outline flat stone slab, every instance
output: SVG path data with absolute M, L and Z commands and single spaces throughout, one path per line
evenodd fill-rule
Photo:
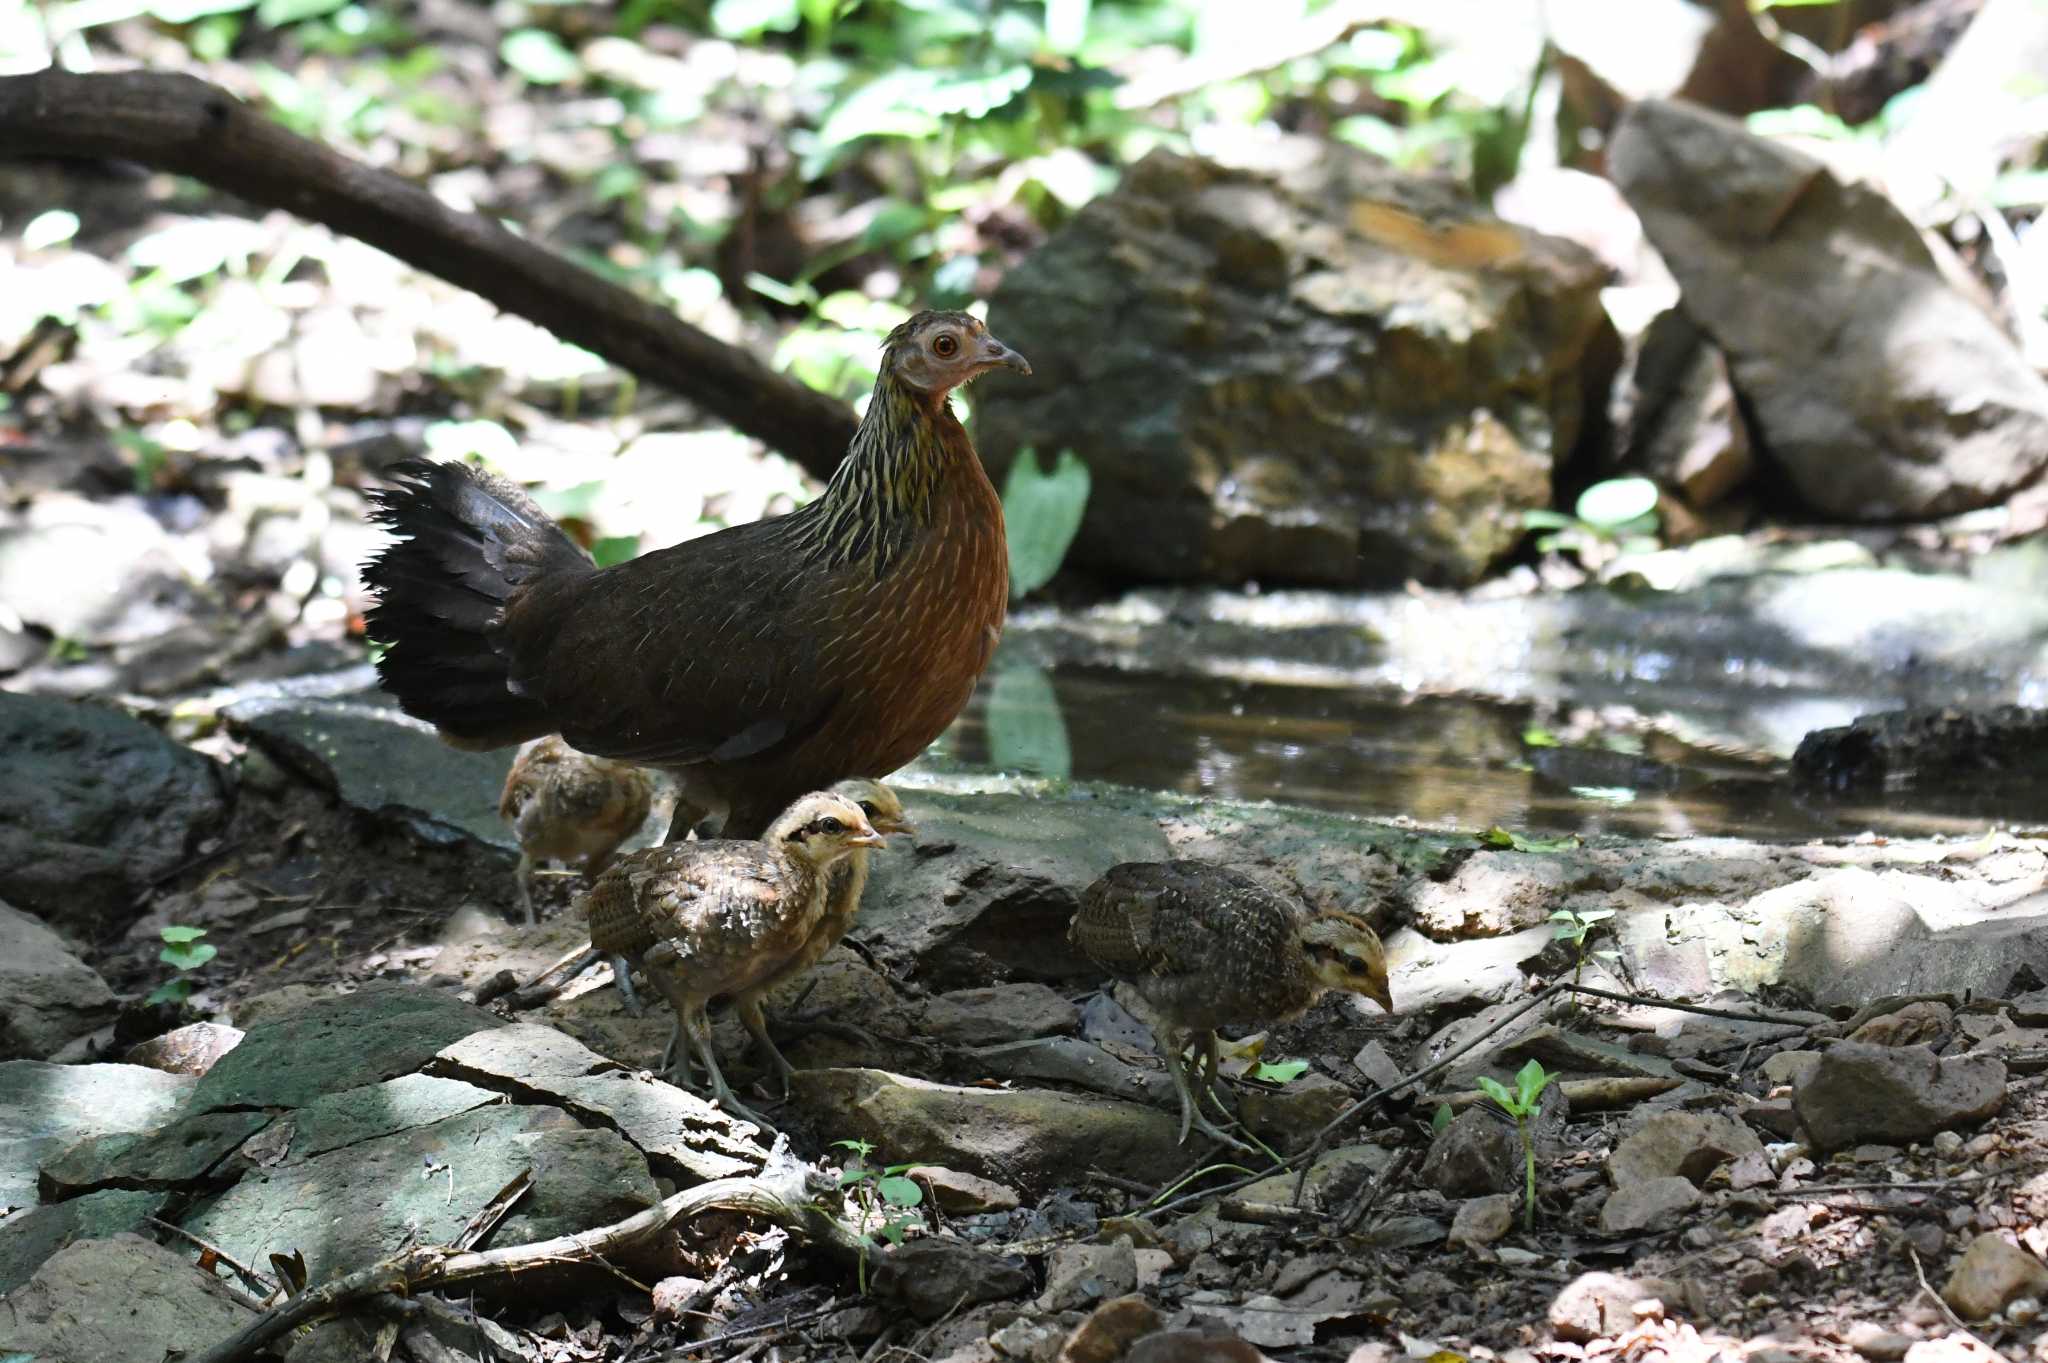
M 460 1075 L 557 1105 L 577 1115 L 610 1126 L 639 1148 L 661 1173 L 690 1183 L 751 1174 L 761 1167 L 765 1151 L 748 1136 L 756 1130 L 693 1094 L 645 1073 L 620 1066 L 552 1028 L 522 1023 L 472 1035 L 443 1050 L 433 1064 L 438 1073 Z
M 181 1221 L 184 1228 L 244 1262 L 265 1263 L 269 1253 L 303 1252 L 313 1284 L 374 1262 L 409 1242 L 448 1243 L 491 1198 L 525 1169 L 534 1172 L 533 1191 L 494 1232 L 491 1243 L 509 1245 L 608 1224 L 650 1206 L 660 1197 L 643 1156 L 613 1132 L 587 1129 L 551 1107 L 487 1106 L 299 1161 L 249 1170 L 233 1188 Z
M 426 1126 L 483 1106 L 507 1102 L 505 1095 L 460 1081 L 413 1073 L 381 1083 L 335 1093 L 314 1101 L 284 1119 L 291 1128 L 282 1163 L 297 1163 L 345 1147 L 417 1127 Z
M 53 1201 L 104 1188 L 173 1190 L 203 1181 L 233 1151 L 273 1119 L 264 1112 L 202 1112 L 186 1116 L 148 1133 L 123 1132 L 90 1137 L 43 1162 L 39 1183 L 43 1198 Z
M 139 1066 L 108 1064 L 66 1066 L 23 1060 L 0 1063 L 0 1208 L 27 1206 L 37 1202 L 37 1177 L 42 1161 L 89 1137 L 151 1130 L 169 1120 L 200 1081 Z
M 241 1044 L 219 1060 L 199 1082 L 192 1101 L 196 1110 L 244 1107 L 303 1107 L 322 1097 L 418 1071 L 440 1048 L 474 1031 L 501 1025 L 496 1016 L 446 994 L 407 986 L 364 989 L 347 996 L 317 1002 L 275 1020 L 251 1026 Z
M 76 1037 L 87 1035 L 115 1017 L 115 998 L 103 979 L 74 955 L 61 937 L 39 919 L 0 901 L 0 1059 L 46 1059 Z
M 150 1216 L 158 1214 L 168 1200 L 167 1193 L 108 1189 L 58 1203 L 34 1207 L 0 1224 L 0 1295 L 9 1292 L 32 1276 L 40 1265 L 65 1244 L 86 1239 L 103 1239 L 125 1231 L 138 1231 Z
M 445 843 L 469 839 L 517 852 L 516 840 L 498 815 L 497 805 L 516 751 L 464 752 L 442 743 L 430 725 L 406 715 L 378 692 L 355 698 L 316 700 L 264 698 L 231 706 L 223 713 L 236 732 L 357 809 L 404 824 L 430 840 Z
M 77 1363 L 160 1363 L 171 1351 L 187 1357 L 230 1336 L 253 1316 L 225 1287 L 178 1252 L 131 1233 L 81 1241 L 55 1252 L 28 1281 L 0 1298 L 0 1351 L 22 1351 L 38 1359 Z

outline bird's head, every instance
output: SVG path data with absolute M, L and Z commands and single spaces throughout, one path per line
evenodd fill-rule
M 990 334 L 982 321 L 962 311 L 924 311 L 915 315 L 892 331 L 884 343 L 883 376 L 936 401 L 991 369 L 1004 367 L 1028 376 L 1033 371 L 1024 357 Z
M 804 796 L 789 807 L 770 828 L 764 840 L 781 848 L 821 869 L 859 850 L 886 846 L 886 840 L 878 833 L 857 802 L 845 796 L 827 791 Z
M 881 782 L 862 778 L 856 778 L 840 782 L 833 787 L 833 792 L 853 800 L 867 817 L 875 831 L 885 836 L 901 833 L 907 834 L 916 833 L 916 828 L 907 817 L 901 800 L 894 790 Z
M 1375 1001 L 1387 1013 L 1393 1012 L 1384 949 L 1378 936 L 1364 920 L 1350 914 L 1327 911 L 1311 918 L 1302 926 L 1301 939 L 1316 981 L 1327 987 L 1360 994 Z

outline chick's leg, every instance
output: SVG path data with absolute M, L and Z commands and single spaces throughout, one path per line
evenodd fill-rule
M 517 900 L 523 910 L 525 923 L 530 926 L 536 923 L 536 913 L 532 898 L 531 881 L 534 869 L 534 861 L 530 853 L 522 851 L 515 874 Z
M 719 1067 L 712 1041 L 711 1029 L 704 1005 L 699 1003 L 684 1020 L 684 1027 L 696 1047 L 699 1057 L 707 1072 L 713 1095 L 721 1108 L 731 1115 L 754 1124 L 766 1134 L 773 1134 L 777 1130 L 772 1124 L 741 1102 L 729 1087 Z
M 759 996 L 751 993 L 742 995 L 734 1001 L 734 1010 L 781 1078 L 783 1097 L 789 1097 L 791 1079 L 795 1071 L 794 1067 L 780 1051 L 770 1036 Z
M 641 1016 L 644 1011 L 631 980 L 633 964 L 625 955 L 616 954 L 609 957 L 615 985 L 628 1014 L 636 1017 Z
M 1200 1101 L 1189 1074 L 1191 1067 L 1185 1054 L 1187 1038 L 1175 1034 L 1167 1040 L 1167 1063 L 1169 1072 L 1174 1081 L 1181 1108 L 1181 1128 L 1177 1143 L 1185 1144 L 1191 1129 L 1199 1129 L 1206 1136 L 1236 1149 L 1247 1150 L 1249 1146 L 1210 1122 L 1200 1111 Z

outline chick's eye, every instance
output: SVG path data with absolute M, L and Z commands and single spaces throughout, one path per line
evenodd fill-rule
M 865 815 L 871 819 L 877 815 L 878 811 L 876 806 L 873 802 L 867 801 L 861 801 L 859 806 Z
M 844 830 L 844 826 L 838 818 L 828 816 L 819 820 L 818 826 L 821 831 L 827 835 L 838 834 Z
M 956 353 L 959 347 L 958 339 L 950 333 L 942 333 L 933 342 L 934 353 L 941 358 L 950 358 Z

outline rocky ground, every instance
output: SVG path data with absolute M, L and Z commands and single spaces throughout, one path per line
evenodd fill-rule
M 2032 839 L 1491 846 L 1471 836 L 1093 787 L 907 791 L 918 834 L 880 859 L 855 939 L 774 1005 L 780 1039 L 802 1072 L 790 1098 L 752 1090 L 800 1157 L 856 1169 L 910 1165 L 919 1205 L 894 1210 L 859 1179 L 828 1199 L 847 1226 L 902 1222 L 903 1244 L 851 1257 L 796 1226 L 710 1213 L 593 1268 L 562 1267 L 396 1319 L 372 1311 L 290 1343 L 292 1358 L 362 1358 L 382 1329 L 417 1358 L 640 1359 L 696 1338 L 712 1357 L 1138 1358 L 1621 1357 L 1944 1358 L 2038 1353 L 2048 1126 L 2048 856 Z M 766 1139 L 652 1075 L 667 1021 L 628 1015 L 600 974 L 538 1008 L 516 1010 L 511 991 L 580 941 L 567 876 L 548 881 L 541 925 L 517 923 L 504 833 L 487 815 L 505 757 L 459 758 L 367 698 L 239 703 L 182 746 L 141 723 L 68 701 L 8 696 L 4 917 L 0 1158 L 0 1344 L 52 1357 L 127 1358 L 210 1345 L 249 1319 L 284 1256 L 317 1285 L 411 1244 L 448 1245 L 522 1173 L 532 1182 L 483 1243 L 501 1247 L 609 1225 L 671 1195 L 762 1168 Z M 1114 861 L 1173 855 L 1229 861 L 1308 901 L 1365 910 L 1389 940 L 1396 1016 L 1344 999 L 1235 1051 L 1233 1092 L 1259 1155 L 1175 1146 L 1171 1093 L 1142 1033 L 1062 940 L 1078 889 Z M 158 959 L 165 926 L 202 927 L 218 950 L 184 1009 L 139 1000 L 175 971 Z M 1537 1062 L 1552 1077 L 1529 1124 L 1536 1169 L 1531 1220 L 1518 1128 L 1475 1084 Z M 736 1023 L 716 1027 L 736 1082 L 758 1081 Z M 1548 915 L 1598 910 L 1582 961 Z M 1307 1062 L 1281 1082 L 1248 1077 L 1251 1060 Z M 1605 995 L 1544 993 L 1576 978 Z

